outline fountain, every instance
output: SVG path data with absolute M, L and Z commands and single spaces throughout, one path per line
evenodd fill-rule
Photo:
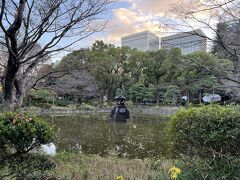
M 122 83 L 119 83 L 120 93 L 115 99 L 117 101 L 116 105 L 111 112 L 110 119 L 113 120 L 121 122 L 126 122 L 126 120 L 130 118 L 130 114 L 125 104 L 126 97 L 124 95 L 124 91 L 125 93 L 124 87 Z

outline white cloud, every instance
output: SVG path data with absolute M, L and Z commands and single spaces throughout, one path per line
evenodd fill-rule
M 113 12 L 114 16 L 113 18 L 109 23 L 107 27 L 107 34 L 108 32 L 107 40 L 109 41 L 113 41 L 118 45 L 120 45 L 120 40 L 122 36 L 146 30 L 149 30 L 155 33 L 159 31 L 159 23 L 156 18 L 160 16 L 155 16 L 150 14 L 146 15 L 140 11 L 134 10 L 136 9 L 118 8 L 120 9 L 115 9 Z
M 158 15 L 164 13 L 170 9 L 173 5 L 179 2 L 179 0 L 122 0 L 131 3 L 133 8 L 138 9 L 143 13 L 148 14 L 153 14 Z
M 166 21 L 167 17 L 166 18 L 166 13 L 173 5 L 180 0 L 121 0 L 122 2 L 126 2 L 130 4 L 130 7 L 126 8 L 119 8 L 113 10 L 113 19 L 109 23 L 107 27 L 107 31 L 108 35 L 105 39 L 106 42 L 113 42 L 117 45 L 120 45 L 120 40 L 122 36 L 146 30 L 149 30 L 162 36 L 160 27 L 161 23 L 160 21 Z

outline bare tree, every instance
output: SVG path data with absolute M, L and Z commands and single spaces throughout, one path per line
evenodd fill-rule
M 224 57 L 231 59 L 234 63 L 233 69 L 226 69 L 224 73 L 217 75 L 217 78 L 221 80 L 223 86 L 227 87 L 231 87 L 231 89 L 234 93 L 236 97 L 240 97 L 240 91 L 239 93 L 240 83 L 240 21 L 240 0 L 193 0 L 189 5 L 189 1 L 183 1 L 177 4 L 170 10 L 169 14 L 171 17 L 167 23 L 165 23 L 165 27 L 179 31 L 184 31 L 191 30 L 193 34 L 206 38 L 211 43 L 218 48 L 214 50 L 223 50 L 225 54 L 228 55 Z M 200 28 L 203 29 L 207 32 L 206 35 L 200 34 L 195 30 Z M 215 75 L 207 66 L 201 66 L 206 70 L 207 70 Z M 221 26 L 222 23 L 226 26 Z
M 58 96 L 65 97 L 67 96 L 73 98 L 77 99 L 81 99 L 88 98 L 97 97 L 100 95 L 99 88 L 96 81 L 95 80 L 87 71 L 81 70 L 83 71 L 77 71 L 75 70 L 73 71 L 61 78 L 57 79 L 57 81 L 53 82 L 55 83 L 48 88 L 52 89 L 55 93 L 56 92 Z
M 7 55 L 7 60 L 5 64 L 1 65 L 4 69 L 3 82 L 3 90 L 4 102 L 3 107 L 10 109 L 22 104 L 22 100 L 25 94 L 25 85 L 29 75 L 39 63 L 46 61 L 51 55 L 67 48 L 96 32 L 102 30 L 105 24 L 102 18 L 102 14 L 107 8 L 112 1 L 110 0 L 26 0 L 2 0 L 0 3 L 0 43 L 6 51 Z

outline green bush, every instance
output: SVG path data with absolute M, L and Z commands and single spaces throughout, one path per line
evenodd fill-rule
M 218 105 L 212 105 L 196 108 L 182 109 L 170 117 L 170 121 L 168 125 L 168 134 L 172 145 L 172 149 L 175 154 L 176 155 L 180 154 L 188 158 L 188 160 L 194 168 L 201 169 L 201 173 L 205 170 L 206 174 L 212 173 L 216 175 L 214 178 L 233 179 L 240 176 L 239 162 L 240 156 L 240 112 L 238 108 L 230 107 L 222 107 Z
M 190 155 L 197 155 L 204 158 L 215 158 L 224 156 L 228 155 L 230 156 L 239 157 L 240 153 L 240 111 L 231 107 L 223 107 L 216 105 L 206 106 L 198 108 L 182 109 L 175 114 L 170 117 L 169 132 L 170 138 L 176 150 L 183 154 Z
M 52 104 L 46 103 L 41 103 L 37 104 L 37 106 L 45 109 L 50 109 L 52 106 Z
M 73 104 L 73 102 L 68 100 L 62 100 L 60 101 L 55 101 L 55 105 L 63 107 L 65 107 L 71 104 Z
M 54 96 L 53 92 L 49 90 L 47 90 L 41 89 L 43 90 L 39 90 L 33 91 L 31 92 L 30 96 L 32 100 L 31 100 L 31 104 L 36 105 L 39 103 L 52 103 L 54 100 L 55 99 Z M 30 102 L 26 102 L 29 103 L 30 103 Z M 29 99 L 27 100 L 29 101 Z
M 36 175 L 36 172 L 42 175 L 45 174 L 42 172 L 49 170 L 54 167 L 54 163 L 46 160 L 49 158 L 30 152 L 39 147 L 43 144 L 49 143 L 53 141 L 53 129 L 44 121 L 36 117 L 31 116 L 27 114 L 9 113 L 5 113 L 0 115 L 0 179 L 7 177 L 27 177 L 31 174 L 31 176 Z M 41 169 L 42 173 L 39 173 Z
M 92 106 L 97 107 L 100 105 L 99 101 L 98 101 L 95 99 L 92 100 L 84 101 L 84 103 Z
M 86 110 L 87 111 L 94 110 L 96 107 L 92 105 L 84 103 L 83 103 L 78 107 L 82 110 Z

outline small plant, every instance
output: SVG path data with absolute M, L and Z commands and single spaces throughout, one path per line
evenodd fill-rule
M 117 175 L 116 180 L 124 180 L 124 176 L 118 176 Z
M 63 107 L 66 107 L 73 103 L 72 101 L 68 100 L 59 100 L 55 102 L 55 105 Z
M 31 152 L 32 150 L 37 148 L 44 144 L 50 143 L 53 139 L 53 128 L 49 127 L 47 123 L 38 118 L 31 116 L 27 114 L 21 114 L 9 112 L 9 113 L 0 114 L 0 179 L 3 179 L 7 177 L 11 178 L 15 177 L 22 178 L 26 177 L 31 178 L 43 177 L 45 174 L 45 172 L 51 170 L 54 166 L 54 164 L 48 157 Z
M 52 104 L 46 103 L 41 103 L 37 104 L 38 107 L 46 109 L 50 109 L 52 106 Z
M 176 180 L 180 173 L 181 173 L 181 169 L 175 166 L 174 166 L 170 168 L 168 172 L 170 174 L 171 180 Z

